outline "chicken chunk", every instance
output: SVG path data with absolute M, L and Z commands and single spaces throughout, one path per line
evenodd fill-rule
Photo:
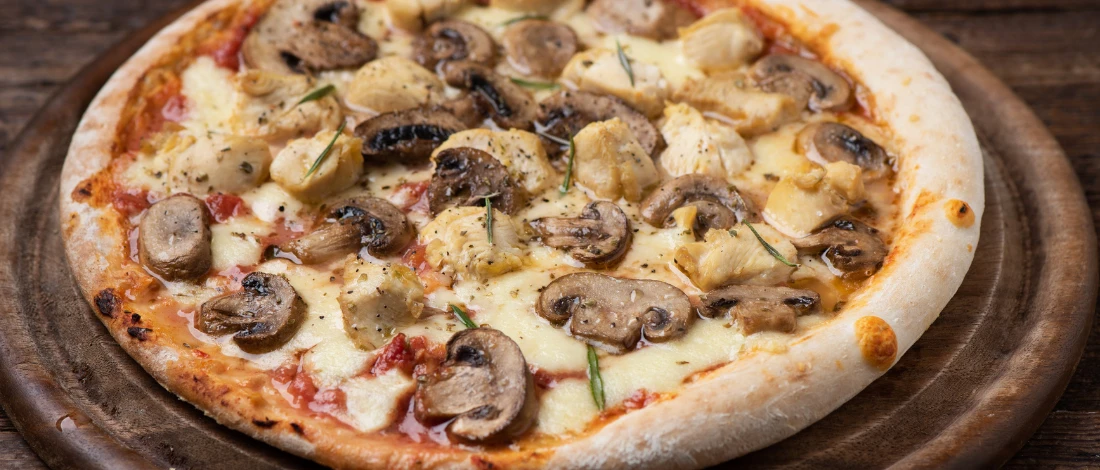
M 678 248 L 674 255 L 674 264 L 686 274 L 696 286 L 705 291 L 732 284 L 761 285 L 775 285 L 787 281 L 796 268 L 787 265 L 771 254 L 746 225 L 737 225 L 731 230 L 711 230 L 707 232 L 703 241 L 688 243 Z M 763 239 L 785 259 L 793 263 L 797 255 L 797 251 L 791 242 L 775 230 L 764 224 L 752 225 Z
M 748 63 L 762 52 L 764 45 L 763 36 L 738 8 L 728 8 L 711 13 L 702 19 L 679 31 L 681 40 L 683 56 L 698 68 L 709 73 L 735 69 Z
M 348 188 L 358 180 L 363 170 L 363 159 L 361 153 L 362 143 L 360 139 L 344 134 L 337 136 L 335 132 L 321 132 L 312 138 L 292 140 L 277 156 L 271 166 L 271 178 L 297 199 L 308 202 L 318 202 L 331 195 Z M 318 160 L 331 143 L 331 147 L 323 160 L 317 165 Z M 310 174 L 310 169 L 316 164 L 316 168 Z
M 164 158 L 169 166 L 169 180 L 173 191 L 183 191 L 195 194 L 205 194 L 211 192 L 239 193 L 257 187 L 267 179 L 271 157 L 267 143 L 259 139 L 242 136 L 209 134 L 196 137 L 184 136 L 168 139 L 158 158 Z
M 785 177 L 778 183 L 769 195 L 763 214 L 764 218 L 779 231 L 793 238 L 805 237 L 822 225 L 849 211 L 850 205 L 861 201 L 864 196 L 864 188 L 861 167 L 845 162 L 833 162 L 822 168 L 816 168 L 806 173 Z
M 699 173 L 724 178 L 732 178 L 744 172 L 753 162 L 753 154 L 744 140 L 733 128 L 712 120 L 708 120 L 697 110 L 685 104 L 679 103 L 665 108 L 665 117 L 660 130 L 668 146 L 660 156 L 660 164 L 669 175 L 678 176 L 694 173 Z
M 594 122 L 585 127 L 574 137 L 575 149 L 573 175 L 576 181 L 600 198 L 615 200 L 621 197 L 633 202 L 641 201 L 647 190 L 659 182 L 659 176 L 652 160 L 634 136 L 629 127 L 618 118 L 607 121 Z
M 530 194 L 538 194 L 552 185 L 556 179 L 556 175 L 539 138 L 536 134 L 520 130 L 496 131 L 485 129 L 472 129 L 453 134 L 433 152 L 432 161 L 443 150 L 459 147 L 469 147 L 489 153 L 503 165 L 511 176 Z
M 466 0 L 385 0 L 385 5 L 390 21 L 396 26 L 407 31 L 417 32 L 425 26 L 458 11 L 468 3 Z
M 331 93 L 318 99 L 300 103 L 305 96 L 322 87 L 317 81 L 304 75 L 288 75 L 256 69 L 252 69 L 239 74 L 236 85 L 243 91 L 238 96 L 236 115 L 242 126 L 241 132 L 275 140 L 308 137 L 323 129 L 336 128 L 343 116 L 336 98 Z
M 444 85 L 435 73 L 404 57 L 391 56 L 369 62 L 358 70 L 349 85 L 345 100 L 349 105 L 373 115 L 419 107 L 425 105 L 442 103 L 444 96 Z
M 659 116 L 669 95 L 669 87 L 659 68 L 655 65 L 631 59 L 627 55 L 633 77 L 628 73 L 616 51 L 598 47 L 574 55 L 563 71 L 562 80 L 571 83 L 583 91 L 613 95 L 621 99 L 651 119 Z
M 414 324 L 424 310 L 424 287 L 415 273 L 408 267 L 398 264 L 376 264 L 352 255 L 347 258 L 344 265 L 343 285 L 338 298 L 342 312 L 345 331 L 351 340 L 361 348 L 372 350 L 380 347 L 401 328 Z
M 508 215 L 494 209 L 492 213 L 492 243 L 488 236 L 487 210 L 483 207 L 466 207 L 447 208 L 420 231 L 419 242 L 425 246 L 426 260 L 430 266 L 448 276 L 483 280 L 520 268 L 524 254 L 518 228 Z
M 700 110 L 717 114 L 728 120 L 741 135 L 753 136 L 772 131 L 781 125 L 797 119 L 800 115 L 803 104 L 784 94 L 763 92 L 758 90 L 747 88 L 745 78 L 739 74 L 727 73 L 699 79 L 690 79 L 676 92 L 675 99 L 687 103 Z

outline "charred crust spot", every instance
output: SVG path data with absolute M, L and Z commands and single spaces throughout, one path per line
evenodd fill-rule
M 291 428 L 298 434 L 300 435 L 304 435 L 304 428 L 298 423 L 294 422 L 290 423 Z
M 854 326 L 856 339 L 864 359 L 870 365 L 884 371 L 890 367 L 896 358 L 898 345 L 895 333 L 886 321 L 876 316 L 865 316 L 856 321 Z
M 84 181 L 74 189 L 71 195 L 72 199 L 77 202 L 83 202 L 92 196 L 93 192 L 92 186 L 93 186 L 92 181 Z
M 945 208 L 947 217 L 954 225 L 960 228 L 969 228 L 975 221 L 975 215 L 973 211 L 966 202 L 956 199 L 952 199 L 947 201 Z
M 252 422 L 255 426 L 262 428 L 270 428 L 279 422 L 278 421 L 269 419 L 257 420 L 259 419 L 253 419 Z
M 112 288 L 108 288 L 99 292 L 94 298 L 94 303 L 97 310 L 100 314 L 108 317 L 113 318 L 120 305 L 121 301 Z
M 141 321 L 141 317 L 138 313 L 133 313 L 130 318 L 132 323 L 138 323 Z
M 148 339 L 148 334 L 152 332 L 152 329 L 140 327 L 128 327 L 127 330 L 128 335 L 140 341 L 144 341 Z

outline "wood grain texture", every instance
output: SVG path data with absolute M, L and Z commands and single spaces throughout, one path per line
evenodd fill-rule
M 1100 48 L 1096 48 L 1100 27 L 1100 2 L 1080 0 L 985 0 L 963 1 L 933 0 L 892 0 L 892 4 L 907 9 L 925 23 L 979 58 L 1035 110 L 1064 148 L 1082 182 L 1095 220 L 1100 220 L 1100 127 Z M 8 0 L 0 4 L 0 106 L 0 152 L 5 152 L 17 132 L 54 91 L 97 55 L 136 28 L 182 4 L 183 0 L 140 1 L 126 0 Z M 1019 453 L 1008 464 L 1009 468 L 1042 465 L 1100 466 L 1100 394 L 1095 393 L 1100 379 L 1100 325 L 1094 324 L 1087 349 L 1069 386 L 1053 412 Z M 0 465 L 28 468 L 42 465 L 4 417 L 0 417 Z

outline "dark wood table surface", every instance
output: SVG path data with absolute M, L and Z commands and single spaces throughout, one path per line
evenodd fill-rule
M 1063 146 L 1083 184 L 1096 222 L 1100 220 L 1100 0 L 888 0 L 955 42 L 983 62 L 1033 108 Z M 132 31 L 184 4 L 188 0 L 1 0 L 0 5 L 0 153 L 4 153 L 35 111 L 83 66 Z M 1087 349 L 1068 388 L 1040 429 L 1009 463 L 1008 467 L 1063 466 L 1100 467 L 1100 321 L 1095 321 Z M 0 467 L 39 468 L 44 466 L 23 440 L 6 416 L 0 411 Z

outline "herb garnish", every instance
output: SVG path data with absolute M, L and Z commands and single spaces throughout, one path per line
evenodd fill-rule
M 493 246 L 493 216 L 492 209 L 491 196 L 485 196 L 484 199 L 485 204 L 487 213 L 487 227 L 488 243 Z
M 559 84 L 551 82 L 543 82 L 531 81 L 514 77 L 510 77 L 510 80 L 517 85 L 540 90 L 551 90 L 559 88 Z
M 763 246 L 769 254 L 770 254 L 776 259 L 788 267 L 799 267 L 800 265 L 789 261 L 772 246 L 766 241 L 762 237 L 753 226 L 752 224 L 747 221 L 743 223 L 750 229 L 757 239 Z
M 635 79 L 633 71 L 629 61 L 623 49 L 619 40 L 616 40 L 616 44 L 618 57 L 620 63 L 626 72 L 628 76 L 630 81 L 631 87 L 635 87 Z
M 575 154 L 576 149 L 573 136 L 570 136 L 568 143 L 569 147 L 568 152 L 568 161 L 565 175 L 563 183 L 560 188 L 560 192 L 563 196 L 568 192 L 570 188 L 574 164 Z
M 294 105 L 297 106 L 312 101 L 318 100 L 328 95 L 335 91 L 335 86 L 331 84 L 327 85 L 312 91 L 306 95 L 298 102 Z
M 604 384 L 600 373 L 598 359 L 595 348 L 589 344 L 587 347 L 588 369 L 588 373 L 590 384 L 590 390 L 595 403 L 599 410 L 604 410 L 605 406 Z
M 501 22 L 501 26 L 509 26 L 515 23 L 527 20 L 548 20 L 548 17 L 544 15 L 524 15 L 514 18 L 510 19 L 502 23 Z
M 317 158 L 302 179 L 303 182 L 310 177 L 318 168 L 331 151 L 336 141 L 343 131 L 346 125 L 346 121 L 343 121 L 335 133 L 332 139 L 323 151 Z
M 466 328 L 473 329 L 478 328 L 478 325 L 471 320 L 466 313 L 461 308 L 454 304 L 449 304 L 451 308 L 455 315 Z

